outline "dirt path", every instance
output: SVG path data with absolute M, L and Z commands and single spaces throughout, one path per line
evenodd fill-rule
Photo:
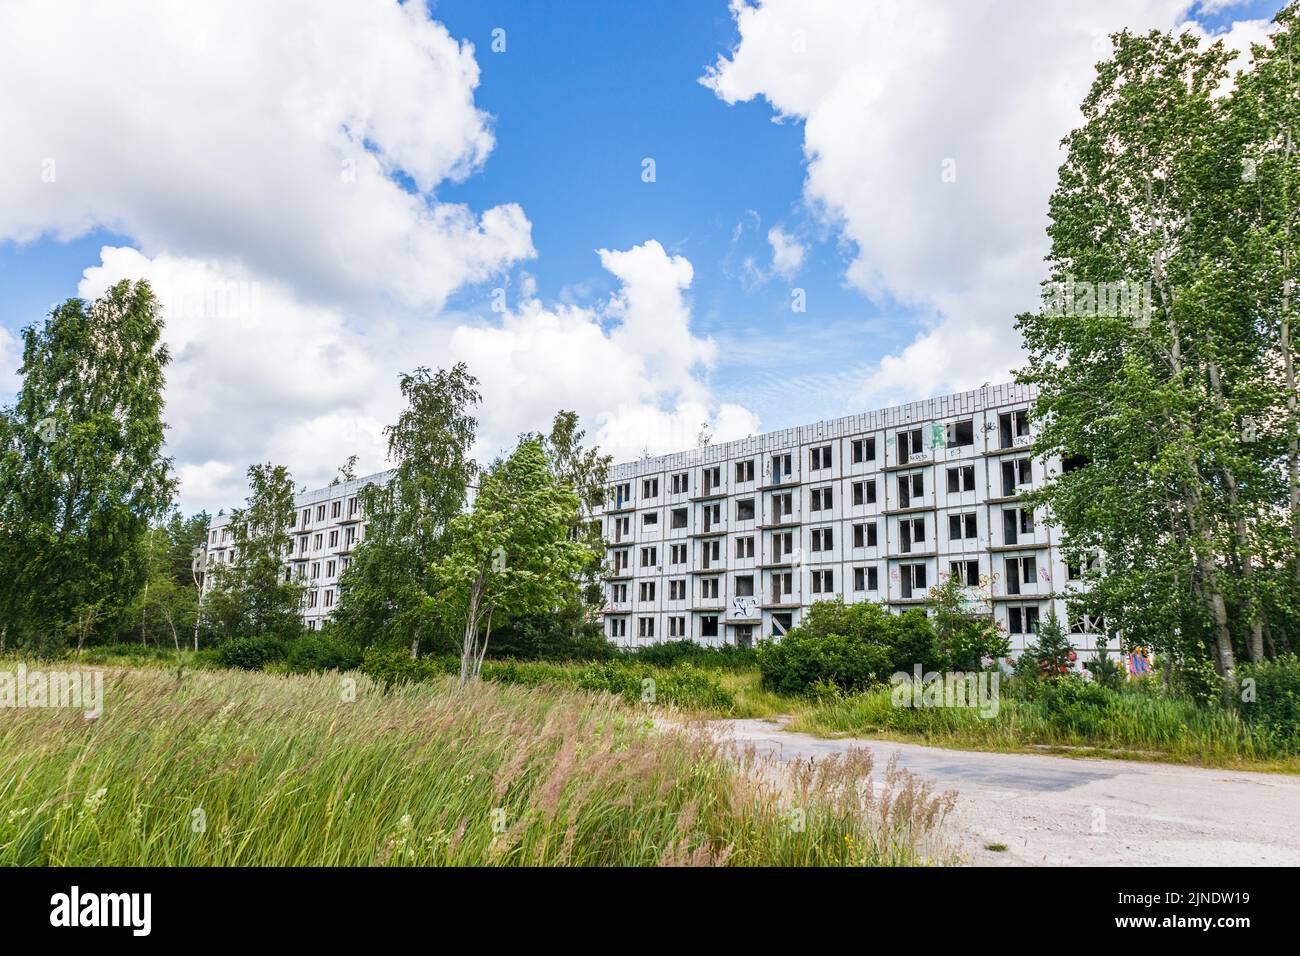
M 897 753 L 900 765 L 944 790 L 957 790 L 957 806 L 949 822 L 949 839 L 967 849 L 968 862 L 980 865 L 1300 865 L 1300 778 L 1282 775 L 1207 769 L 1167 764 L 1029 754 L 981 753 L 858 738 L 828 740 L 782 731 L 776 723 L 760 720 L 717 721 L 717 733 L 785 760 L 806 759 L 852 748 L 870 749 L 880 769 Z M 1006 851 L 987 850 L 989 844 L 1004 844 Z

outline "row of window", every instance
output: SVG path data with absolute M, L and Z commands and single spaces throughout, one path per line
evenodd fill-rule
M 1032 485 L 1032 461 L 1027 457 L 1001 462 L 1001 492 L 1004 497 L 1015 496 L 1021 488 Z M 925 498 L 924 472 L 897 476 L 899 508 L 908 508 Z M 975 491 L 975 465 L 959 465 L 946 468 L 946 483 L 948 494 L 958 494 Z M 876 478 L 851 482 L 852 505 L 859 506 L 874 504 L 878 499 Z M 809 490 L 809 506 L 811 511 L 830 510 L 833 505 L 833 485 Z M 773 493 L 772 500 L 774 513 L 779 516 L 793 514 L 793 492 Z M 756 515 L 756 498 L 743 498 L 735 502 L 737 521 L 755 520 Z M 687 528 L 689 515 L 688 508 L 682 507 L 669 510 L 671 528 Z M 721 521 L 721 503 L 704 506 L 704 518 L 706 529 L 710 522 L 717 523 Z M 642 515 L 643 526 L 658 525 L 659 512 L 651 511 Z M 647 499 L 657 497 L 657 479 L 645 479 L 646 486 L 653 486 L 654 490 L 643 495 Z M 623 516 L 615 519 L 615 532 L 621 528 L 626 534 L 628 518 Z M 683 488 L 688 474 L 673 475 L 675 488 L 680 478 Z M 627 489 L 626 483 L 617 487 Z
M 1018 544 L 1021 535 L 1033 535 L 1036 528 L 1032 508 L 1009 508 L 1004 510 L 1003 540 L 1008 545 Z M 899 519 L 899 553 L 909 554 L 927 541 L 925 516 Z M 978 536 L 978 521 L 976 511 L 949 514 L 949 541 L 975 540 Z M 852 548 L 879 547 L 878 521 L 854 523 L 852 527 Z M 773 561 L 778 564 L 785 556 L 796 551 L 794 531 L 772 533 Z M 834 527 L 810 528 L 810 547 L 812 552 L 828 552 L 834 550 Z M 756 536 L 744 535 L 732 538 L 734 557 L 738 559 L 754 558 Z M 721 560 L 721 539 L 701 541 L 702 568 L 707 568 L 713 563 Z M 654 544 L 640 547 L 640 568 L 659 567 L 659 547 Z M 689 559 L 688 544 L 682 543 L 668 545 L 669 565 L 685 565 Z M 613 549 L 613 572 L 617 575 L 629 569 L 631 548 Z
M 1022 587 L 1037 584 L 1039 579 L 1038 562 L 1036 556 L 1019 556 L 1004 558 L 1006 594 L 1020 594 Z M 900 566 L 900 581 L 903 598 L 911 598 L 928 587 L 926 564 L 908 564 Z M 980 584 L 979 560 L 960 560 L 949 562 L 950 574 L 967 587 Z M 854 592 L 878 591 L 878 567 L 854 567 Z M 834 569 L 812 570 L 810 588 L 812 594 L 835 594 Z M 793 593 L 793 572 L 777 572 L 772 575 L 774 603 L 779 603 L 782 596 Z M 734 597 L 748 597 L 755 595 L 755 576 L 744 573 L 733 578 Z M 720 577 L 702 577 L 700 598 L 715 599 L 719 597 Z M 683 578 L 669 580 L 669 601 L 687 600 L 687 581 Z M 657 581 L 640 581 L 638 585 L 638 600 L 643 603 L 655 601 L 657 592 Z M 627 603 L 627 583 L 616 582 L 610 585 L 610 599 L 613 604 Z
M 1021 410 L 1000 414 L 997 427 L 999 434 L 999 448 L 1006 449 L 1024 444 L 1030 433 L 1027 411 Z M 974 445 L 974 419 L 932 426 L 934 443 L 943 447 L 966 447 Z M 903 463 L 924 452 L 924 427 L 913 427 L 897 431 L 894 436 L 898 449 L 898 462 Z M 850 441 L 851 462 L 858 464 L 876 460 L 876 437 L 867 437 Z M 809 470 L 814 473 L 833 467 L 834 444 L 822 444 L 809 449 Z M 773 483 L 779 483 L 793 474 L 792 453 L 779 453 L 770 457 L 770 468 L 767 474 Z M 702 468 L 703 495 L 715 494 L 722 486 L 722 465 Z M 745 484 L 755 480 L 756 458 L 734 462 L 736 484 Z M 685 471 L 672 474 L 668 479 L 671 495 L 689 494 L 691 472 Z M 612 498 L 616 507 L 621 508 L 632 499 L 632 482 L 624 482 L 614 485 Z M 659 496 L 659 477 L 649 477 L 641 480 L 641 499 L 651 500 Z M 973 467 L 971 486 L 973 490 Z
M 1013 605 L 1008 608 L 1007 631 L 1016 635 L 1037 635 L 1040 618 L 1040 608 L 1036 605 Z M 667 619 L 669 639 L 681 639 L 690 637 L 686 615 L 669 615 Z M 719 637 L 720 619 L 718 615 L 700 615 L 700 638 Z M 637 617 L 637 636 L 642 639 L 654 639 L 656 635 L 656 618 L 647 616 Z M 1104 621 L 1082 618 L 1070 627 L 1073 633 L 1104 632 Z M 627 619 L 622 617 L 610 617 L 609 622 L 609 634 L 611 638 L 627 638 Z M 747 647 L 753 641 L 753 624 L 735 625 L 737 643 Z M 782 633 L 790 626 L 774 620 L 774 634 Z
M 342 518 L 344 501 L 340 499 L 327 504 L 323 503 L 315 506 L 315 521 L 326 521 L 327 511 L 330 520 L 338 520 Z M 355 495 L 347 499 L 347 515 L 349 519 L 357 517 L 360 511 L 359 502 Z M 301 510 L 301 527 L 306 528 L 312 523 L 313 507 L 308 507 Z

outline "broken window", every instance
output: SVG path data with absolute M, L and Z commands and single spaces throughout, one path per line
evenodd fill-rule
M 976 586 L 979 582 L 979 562 L 974 560 L 956 561 L 950 563 L 950 575 L 965 586 Z
M 682 529 L 687 527 L 689 514 L 688 509 L 684 507 L 672 509 L 670 527 L 674 529 Z
M 853 463 L 861 463 L 875 460 L 875 437 L 857 439 L 852 441 L 852 459 Z
M 1004 449 L 1026 444 L 1030 433 L 1027 410 L 1017 410 L 1012 412 L 1000 413 L 999 418 L 999 427 L 1000 447 Z
M 658 496 L 658 478 L 652 478 L 650 479 L 643 479 L 642 484 L 642 497 L 646 499 L 652 499 Z
M 906 508 L 923 504 L 924 492 L 924 482 L 922 472 L 898 477 L 899 508 Z
M 755 473 L 755 463 L 753 459 L 736 462 L 736 481 L 738 484 L 753 481 Z
M 752 535 L 735 538 L 735 549 L 737 558 L 754 558 L 755 546 L 754 537 Z
M 810 467 L 812 471 L 820 470 L 824 468 L 830 468 L 832 464 L 832 445 L 825 445 L 811 449 L 810 458 Z
M 812 536 L 811 551 L 829 551 L 833 550 L 833 530 L 830 528 L 820 528 L 812 530 Z
M 753 575 L 740 575 L 735 578 L 735 595 L 741 597 L 754 596 L 754 579 Z
M 904 553 L 910 552 L 914 545 L 925 542 L 925 522 L 924 517 L 900 520 L 900 550 Z
M 950 494 L 957 494 L 975 490 L 975 469 L 973 465 L 961 466 L 947 468 L 947 489 Z
M 717 615 L 703 615 L 700 617 L 701 637 L 716 637 L 718 634 L 718 625 L 719 619 Z
M 897 432 L 896 437 L 898 449 L 898 463 L 906 463 L 912 455 L 919 454 L 923 451 L 922 442 L 922 430 L 917 428 Z
M 922 563 L 905 564 L 900 567 L 901 594 L 904 599 L 923 596 L 928 586 L 927 581 L 926 565 Z
M 1010 606 L 1008 610 L 1008 632 L 1015 634 L 1038 634 L 1039 608 L 1035 606 Z
M 736 503 L 736 521 L 752 521 L 755 517 L 755 500 L 752 498 L 738 500 Z
M 977 537 L 977 520 L 975 511 L 966 513 L 949 515 L 950 533 L 950 540 L 973 539 Z
M 834 591 L 833 572 L 830 568 L 812 571 L 812 593 L 831 593 Z
M 721 478 L 721 470 L 720 466 L 714 466 L 709 468 L 705 468 L 703 472 L 703 494 L 708 495 L 716 492 L 722 487 Z
M 853 506 L 859 506 L 876 502 L 876 483 L 873 478 L 872 480 L 854 482 L 852 486 L 853 500 Z
M 672 494 L 676 495 L 688 493 L 689 489 L 689 472 L 675 474 L 671 476 L 671 488 Z
M 793 514 L 793 492 L 787 492 L 782 494 L 773 494 L 772 499 L 774 520 L 778 522 L 782 521 Z
M 793 532 L 785 532 L 773 535 L 773 551 L 774 561 L 781 562 L 783 557 L 793 552 Z
M 823 488 L 813 489 L 810 493 L 810 511 L 830 510 L 832 507 L 832 488 L 828 486 Z
M 792 457 L 790 453 L 771 456 L 771 483 L 775 484 L 779 484 L 786 480 L 790 479 L 792 475 Z
M 1018 487 L 1032 485 L 1032 460 L 1026 457 L 1003 461 L 1001 465 L 1002 487 L 1002 494 L 1005 498 L 1015 495 Z
M 974 444 L 974 425 L 973 420 L 967 420 L 949 423 L 945 427 L 945 433 L 946 445 L 950 447 L 970 446 Z

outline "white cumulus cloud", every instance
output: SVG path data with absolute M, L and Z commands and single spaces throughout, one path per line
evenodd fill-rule
M 740 41 L 701 78 L 727 104 L 765 98 L 778 120 L 803 122 L 807 206 L 837 226 L 852 256 L 845 278 L 869 297 L 899 301 L 922 320 L 913 343 L 883 359 L 861 386 L 863 404 L 908 399 L 1006 378 L 1021 359 L 1013 316 L 1036 305 L 1043 269 L 1047 204 L 1061 162 L 1060 139 L 1082 119 L 1077 108 L 1092 82 L 1095 63 L 1109 54 L 1109 34 L 1126 27 L 1135 32 L 1176 27 L 1189 7 L 1185 0 L 1089 0 L 1079 3 L 1044 3 L 1038 0 L 937 0 L 922 7 L 894 0 L 762 0 L 758 4 L 732 0 Z M 1235 25 L 1224 40 L 1239 49 L 1263 32 L 1264 24 L 1247 20 Z
M 206 4 L 143 0 L 9 0 L 0 32 L 0 182 L 0 239 L 71 238 L 101 226 L 132 237 L 149 257 L 158 253 L 231 262 L 287 283 L 311 298 L 389 299 L 410 305 L 439 307 L 455 287 L 486 278 L 533 253 L 530 224 L 519 206 L 507 203 L 476 214 L 464 205 L 441 203 L 434 194 L 439 182 L 462 179 L 479 169 L 494 145 L 489 118 L 473 104 L 479 73 L 471 45 L 455 40 L 421 3 L 230 0 Z

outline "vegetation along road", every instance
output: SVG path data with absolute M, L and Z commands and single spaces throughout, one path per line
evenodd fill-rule
M 862 748 L 873 752 L 875 768 L 883 768 L 896 753 L 900 765 L 941 790 L 957 791 L 956 808 L 947 821 L 949 840 L 961 847 L 970 863 L 989 865 L 1300 865 L 1300 777 L 1113 759 L 1088 759 L 1051 755 L 956 751 L 920 745 L 858 738 L 825 739 L 784 731 L 773 721 L 744 719 L 716 722 L 719 734 L 792 763 Z

